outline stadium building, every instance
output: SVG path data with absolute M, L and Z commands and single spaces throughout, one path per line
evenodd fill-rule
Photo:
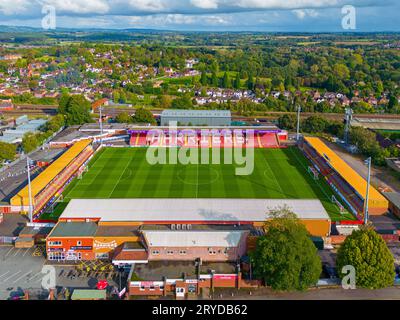
M 285 147 L 285 143 L 288 138 L 288 132 L 280 129 L 272 125 L 270 126 L 261 126 L 256 128 L 252 127 L 232 127 L 226 128 L 221 126 L 210 129 L 195 127 L 179 127 L 173 130 L 169 127 L 158 127 L 155 129 L 149 130 L 142 127 L 134 128 L 127 131 L 130 136 L 130 146 L 135 147 L 191 147 L 212 148 L 235 147 L 245 147 L 249 145 L 256 148 L 276 148 Z M 250 133 L 253 135 L 251 138 Z
M 57 196 L 61 194 L 64 188 L 77 172 L 83 168 L 92 155 L 94 151 L 91 145 L 92 140 L 85 139 L 76 143 L 64 153 L 49 166 L 37 177 L 31 182 L 31 193 L 32 203 L 30 204 L 29 195 L 29 186 L 27 186 L 21 190 L 11 199 L 10 203 L 12 212 L 16 212 L 27 213 L 29 210 L 29 206 L 32 206 L 34 215 L 40 215 L 44 208 L 52 202 Z
M 267 218 L 269 210 L 287 205 L 299 218 L 313 236 L 329 237 L 331 222 L 329 216 L 319 200 L 291 200 L 253 199 L 72 199 L 61 215 L 57 224 L 46 240 L 48 260 L 62 260 L 75 259 L 90 260 L 100 258 L 114 259 L 114 263 L 135 263 L 137 254 L 140 261 L 167 260 L 176 260 L 179 256 L 183 261 L 201 257 L 203 261 L 232 261 L 242 256 L 250 238 L 262 232 L 264 223 Z M 129 250 L 125 252 L 124 246 L 128 243 L 136 243 L 137 252 L 132 255 Z
M 316 170 L 323 175 L 330 185 L 347 205 L 355 216 L 360 220 L 362 219 L 364 214 L 365 198 L 367 187 L 367 181 L 362 177 L 324 143 L 321 139 L 314 137 L 305 137 L 301 146 L 306 156 L 312 163 Z M 387 199 L 377 190 L 372 186 L 370 186 L 369 197 L 369 215 L 380 215 L 384 214 L 388 211 L 389 203 Z
M 171 110 L 164 110 L 161 114 L 161 126 L 169 126 L 174 122 L 183 125 L 206 126 L 230 126 L 232 119 L 231 112 L 227 110 Z

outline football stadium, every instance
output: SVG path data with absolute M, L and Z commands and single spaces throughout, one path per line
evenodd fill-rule
M 131 128 L 70 142 L 67 150 L 34 179 L 11 199 L 9 211 L 27 213 L 31 207 L 34 223 L 51 223 L 54 227 L 46 239 L 47 259 L 53 261 L 110 259 L 114 264 L 155 263 L 159 260 L 192 260 L 199 256 L 206 261 L 234 261 L 254 247 L 257 239 L 264 231 L 264 225 L 276 208 L 288 207 L 306 227 L 310 235 L 329 243 L 333 224 L 362 224 L 364 216 L 366 181 L 340 158 L 320 138 L 304 137 L 298 143 L 288 142 L 287 132 L 275 128 L 216 128 L 204 130 L 198 127 L 176 129 L 172 132 L 167 127 L 147 128 Z M 388 201 L 371 185 L 369 201 L 369 214 L 380 215 L 388 210 Z M 252 171 L 245 175 L 236 171 L 248 163 L 235 161 L 238 153 L 245 159 L 253 163 Z M 187 161 L 171 161 L 176 154 L 184 154 Z M 164 155 L 164 161 L 154 162 L 149 155 Z M 176 239 L 177 233 L 188 238 L 182 243 Z M 231 238 L 236 241 L 223 241 L 223 237 Z M 123 138 L 125 142 L 121 145 L 115 142 Z M 212 241 L 222 236 L 218 245 Z M 220 246 L 219 250 L 210 250 L 216 246 Z

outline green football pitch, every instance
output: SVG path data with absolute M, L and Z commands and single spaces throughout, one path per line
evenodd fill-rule
M 284 149 L 255 149 L 254 158 L 254 170 L 252 174 L 247 176 L 240 176 L 235 174 L 236 165 L 224 164 L 223 150 L 221 150 L 221 164 L 191 164 L 187 165 L 179 164 L 162 164 L 150 165 L 146 159 L 147 148 L 105 148 L 95 155 L 81 179 L 75 179 L 64 192 L 64 199 L 47 218 L 59 215 L 69 200 L 75 198 L 255 198 L 288 199 L 320 199 L 333 221 L 354 219 L 349 212 L 341 213 L 337 205 L 332 203 L 331 199 L 334 192 L 321 176 L 317 181 L 308 173 L 309 162 L 295 146 Z

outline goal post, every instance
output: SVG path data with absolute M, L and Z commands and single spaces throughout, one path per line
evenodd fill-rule
M 314 167 L 310 166 L 308 166 L 308 173 L 310 173 L 313 177 L 314 180 L 318 180 L 319 178 L 319 173 Z
M 332 195 L 331 199 L 332 203 L 336 204 L 338 207 L 341 214 L 342 214 L 346 211 L 343 205 L 338 201 L 334 195 Z

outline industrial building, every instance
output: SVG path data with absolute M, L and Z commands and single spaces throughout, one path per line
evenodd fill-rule
M 170 122 L 175 122 L 179 125 L 207 126 L 230 126 L 232 121 L 231 111 L 226 110 L 173 110 L 164 110 L 161 114 L 161 126 L 166 126 L 170 125 Z
M 35 120 L 31 120 L 25 123 L 22 123 L 18 125 L 15 129 L 10 129 L 3 131 L 3 135 L 1 136 L 0 137 L 0 141 L 8 143 L 18 143 L 22 142 L 22 140 L 23 136 L 27 133 L 33 133 L 38 132 L 38 130 L 48 121 L 44 119 L 37 119 Z

